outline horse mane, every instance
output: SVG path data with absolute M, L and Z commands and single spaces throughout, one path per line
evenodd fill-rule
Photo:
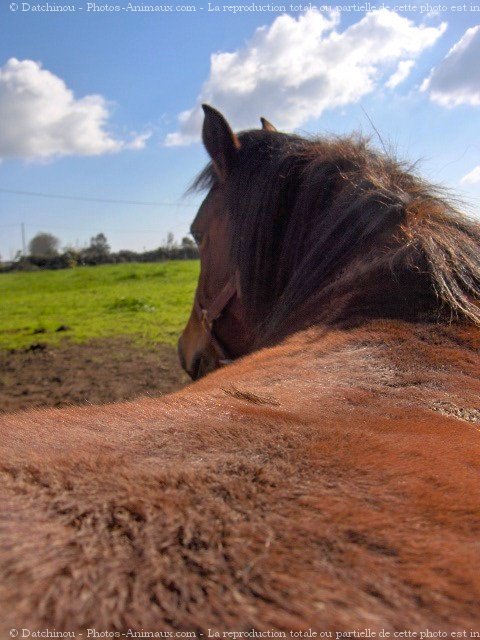
M 317 323 L 329 326 L 354 326 L 372 318 L 396 318 L 414 322 L 468 322 L 480 325 L 480 226 L 461 213 L 457 204 L 441 189 L 419 178 L 415 168 L 373 148 L 369 139 L 359 135 L 313 139 L 262 130 L 239 133 L 241 147 L 225 186 L 228 210 L 232 226 L 232 260 L 239 272 L 244 304 L 259 337 L 257 346 L 272 344 L 298 329 Z M 199 190 L 213 186 L 217 179 L 211 163 L 197 178 L 191 189 Z

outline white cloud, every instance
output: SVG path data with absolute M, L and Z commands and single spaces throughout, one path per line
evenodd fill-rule
M 77 100 L 64 81 L 34 61 L 11 58 L 0 70 L 0 159 L 12 157 L 27 159 L 45 159 L 53 157 L 69 155 L 97 155 L 119 151 L 126 148 L 140 148 L 144 146 L 147 134 L 133 137 L 130 141 L 116 139 L 105 129 L 109 116 L 108 104 L 101 95 L 90 95 Z
M 231 53 L 220 52 L 212 55 L 210 73 L 200 92 L 195 106 L 179 115 L 179 130 L 167 136 L 165 143 L 169 145 L 188 144 L 198 139 L 202 120 L 201 103 L 206 102 L 225 112 L 236 129 L 255 126 L 260 115 L 265 115 L 277 126 L 288 130 L 301 126 L 310 118 L 319 117 L 325 109 L 345 106 L 355 102 L 374 90 L 395 67 L 402 61 L 410 65 L 401 67 L 404 74 L 411 69 L 413 59 L 436 42 L 446 29 L 444 22 L 438 27 L 417 26 L 411 21 L 387 9 L 371 12 L 341 33 L 337 28 L 340 22 L 340 11 L 325 15 L 312 8 L 297 19 L 288 15 L 279 16 L 270 26 L 257 29 L 250 40 L 243 48 Z
M 464 104 L 475 106 L 480 106 L 480 25 L 467 30 L 459 41 L 455 44 L 441 63 L 433 69 L 429 77 L 423 82 L 421 87 L 422 91 L 428 91 L 432 100 L 446 107 L 453 107 Z
M 410 73 L 415 63 L 413 60 L 401 60 L 398 64 L 397 70 L 393 73 L 386 83 L 386 87 L 392 89 L 396 87 L 406 79 Z
M 480 164 L 467 174 L 461 179 L 461 183 L 470 184 L 480 183 Z

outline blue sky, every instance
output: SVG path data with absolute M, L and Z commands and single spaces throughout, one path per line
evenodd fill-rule
M 223 11 L 223 2 L 219 12 L 208 11 L 208 2 L 187 3 L 197 11 L 181 12 L 127 12 L 127 2 L 111 2 L 121 7 L 118 12 L 87 11 L 87 3 L 66 2 L 77 10 L 68 12 L 32 11 L 37 2 L 0 5 L 0 253 L 5 260 L 21 248 L 21 223 L 26 224 L 27 240 L 39 231 L 48 231 L 60 237 L 62 245 L 83 245 L 97 232 L 105 232 L 113 249 L 156 248 L 171 230 L 178 239 L 186 234 L 200 197 L 182 198 L 182 194 L 208 158 L 198 141 L 201 100 L 220 108 L 236 128 L 257 127 L 262 114 L 280 128 L 311 133 L 373 131 L 369 119 L 401 156 L 411 160 L 422 159 L 423 174 L 452 188 L 469 202 L 472 212 L 480 211 L 480 31 L 480 11 L 471 11 L 469 2 L 463 11 L 442 10 L 414 0 L 409 4 L 417 11 L 394 11 L 395 3 L 385 3 L 386 8 L 372 12 L 348 10 L 354 3 L 340 2 L 332 13 L 318 6 L 308 11 L 273 11 Z M 148 202 L 156 205 L 93 202 L 22 195 L 8 191 L 18 191 L 120 201 Z M 249 0 L 234 6 L 255 4 Z

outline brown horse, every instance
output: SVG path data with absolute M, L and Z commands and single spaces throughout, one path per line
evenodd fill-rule
M 480 231 L 431 186 L 360 138 L 309 140 L 279 133 L 265 120 L 262 129 L 234 135 L 222 115 L 205 106 L 204 141 L 212 162 L 194 184 L 210 190 L 192 226 L 201 251 L 201 274 L 192 315 L 178 346 L 183 364 L 193 377 L 255 350 L 177 394 L 159 400 L 147 399 L 109 406 L 27 412 L 4 416 L 0 432 L 1 513 L 0 518 L 0 638 L 9 637 L 9 629 L 81 631 L 89 638 L 104 632 L 165 632 L 168 637 L 294 637 L 415 637 L 420 640 L 460 631 L 465 638 L 480 630 L 480 408 L 480 308 Z

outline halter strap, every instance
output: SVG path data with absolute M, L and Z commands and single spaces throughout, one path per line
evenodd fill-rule
M 234 297 L 238 295 L 239 288 L 237 282 L 239 277 L 235 273 L 227 282 L 219 293 L 208 307 L 202 307 L 198 299 L 198 295 L 195 296 L 194 305 L 195 310 L 204 330 L 208 335 L 215 350 L 218 356 L 220 365 L 224 365 L 230 363 L 232 359 L 228 355 L 226 350 L 215 335 L 213 323 L 219 318 L 227 306 Z

